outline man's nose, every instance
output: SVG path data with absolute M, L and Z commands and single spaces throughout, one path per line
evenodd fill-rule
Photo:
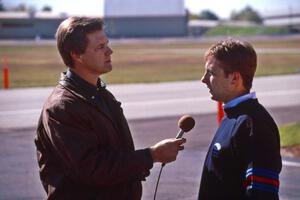
M 106 55 L 110 55 L 114 52 L 113 51 L 110 47 L 107 47 Z

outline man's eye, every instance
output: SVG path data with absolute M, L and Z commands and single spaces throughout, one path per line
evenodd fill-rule
M 105 45 L 100 45 L 95 48 L 97 49 L 104 49 L 105 47 Z

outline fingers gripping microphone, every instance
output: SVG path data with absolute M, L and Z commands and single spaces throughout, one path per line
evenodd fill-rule
M 178 122 L 178 126 L 180 129 L 176 136 L 176 139 L 182 138 L 183 134 L 190 131 L 195 125 L 195 120 L 189 115 L 185 115 L 181 117 Z M 165 164 L 166 163 L 162 163 L 163 167 Z
M 180 129 L 176 137 L 176 139 L 181 138 L 185 132 L 189 132 L 193 127 L 194 129 L 195 124 L 195 120 L 193 119 L 194 118 L 188 115 L 185 115 L 181 117 L 178 122 L 178 126 Z
M 178 126 L 180 129 L 176 136 L 176 139 L 182 138 L 182 137 L 185 132 L 189 132 L 190 130 L 194 128 L 195 124 L 195 120 L 189 115 L 185 115 L 181 117 L 178 122 Z M 162 170 L 165 165 L 165 163 L 162 163 L 159 174 L 156 185 L 155 189 L 154 196 L 153 200 L 156 200 L 156 196 L 159 182 Z
M 193 127 L 194 129 L 195 124 L 195 120 L 189 115 L 185 115 L 181 117 L 178 122 L 178 126 L 180 129 L 176 136 L 176 139 L 182 138 L 183 134 L 190 131 Z M 166 163 L 162 163 L 162 166 L 166 165 L 164 164 Z

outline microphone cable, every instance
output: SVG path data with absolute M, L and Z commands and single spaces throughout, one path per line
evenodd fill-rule
M 165 163 L 162 163 L 160 169 L 158 177 L 156 184 L 154 195 L 153 200 L 156 200 L 156 196 L 159 183 L 161 175 L 163 168 L 165 165 Z
M 191 130 L 195 125 L 195 121 L 192 116 L 187 115 L 185 115 L 181 117 L 178 122 L 178 127 L 179 125 L 180 130 L 176 136 L 176 139 L 181 138 L 185 132 L 187 132 Z M 163 168 L 166 164 L 167 163 L 162 163 L 161 166 L 155 188 L 153 200 L 156 200 L 156 197 L 158 186 L 160 179 Z

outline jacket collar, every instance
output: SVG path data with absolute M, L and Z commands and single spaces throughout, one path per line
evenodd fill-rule
M 97 84 L 97 86 L 95 86 L 89 83 L 83 79 L 78 75 L 74 72 L 71 70 L 69 69 L 65 72 L 61 73 L 61 75 L 59 83 L 64 86 L 71 90 L 86 100 L 91 102 L 95 101 L 97 92 L 98 91 L 106 88 L 106 85 L 102 80 L 98 79 Z
M 242 102 L 237 105 L 233 107 L 223 109 L 228 117 L 241 115 L 242 114 L 246 114 L 246 113 L 254 111 L 257 107 L 257 105 L 259 105 L 258 99 L 256 98 L 251 98 L 247 100 Z
M 250 99 L 256 99 L 257 97 L 256 98 L 256 94 L 255 92 L 251 92 L 233 99 L 233 100 L 230 101 L 225 104 L 223 108 L 226 109 L 234 107 L 243 102 Z
M 97 87 L 90 84 L 86 82 L 74 73 L 72 76 L 68 75 L 67 76 L 68 72 L 63 72 L 60 79 L 59 84 L 74 95 L 82 99 L 93 106 L 107 118 L 111 121 L 117 132 L 123 137 L 130 142 L 133 147 L 132 140 L 128 126 L 121 107 L 121 103 L 115 99 L 113 95 L 106 89 L 106 84 L 99 79 Z M 91 95 L 95 94 L 100 92 L 100 95 L 103 95 L 103 99 L 106 99 L 107 106 L 111 109 L 111 113 L 107 112 L 107 109 L 103 108 L 99 106 L 99 102 L 96 98 L 92 99 Z M 101 89 L 98 92 L 97 89 Z
M 98 102 L 96 97 L 97 97 L 96 93 L 99 92 L 96 90 L 106 90 L 106 84 L 99 79 L 97 87 L 90 84 L 81 78 L 73 72 L 69 70 L 69 71 L 61 73 L 61 75 L 59 83 L 61 85 L 75 95 L 88 103 L 92 105 L 97 109 L 112 122 L 115 126 L 117 129 L 117 126 L 115 122 L 110 113 L 107 112 L 107 109 L 101 108 L 101 106 L 99 106 L 99 102 Z

